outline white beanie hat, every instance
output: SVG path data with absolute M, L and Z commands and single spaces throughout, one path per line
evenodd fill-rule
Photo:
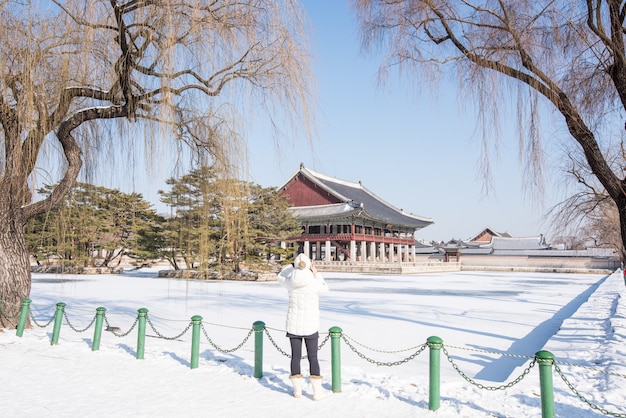
M 310 269 L 311 265 L 311 261 L 308 256 L 304 255 L 306 254 L 301 253 L 295 258 L 294 262 L 294 266 L 299 269 L 303 270 L 306 269 Z

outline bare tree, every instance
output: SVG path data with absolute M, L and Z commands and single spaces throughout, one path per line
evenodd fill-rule
M 620 234 L 619 217 L 616 205 L 585 162 L 584 156 L 576 150 L 569 150 L 561 170 L 564 174 L 562 181 L 564 187 L 575 185 L 574 191 L 563 201 L 553 207 L 549 212 L 555 233 L 564 237 L 578 235 L 578 241 L 583 245 L 592 240 L 595 247 L 614 248 L 618 253 L 623 254 L 623 244 Z M 622 145 L 621 153 L 614 150 L 607 150 L 606 155 L 609 161 L 623 161 L 626 156 L 626 151 Z
M 105 165 L 131 146 L 122 139 L 139 135 L 149 143 L 157 136 L 184 144 L 196 150 L 195 155 L 229 166 L 236 157 L 230 153 L 236 131 L 233 115 L 253 106 L 255 117 L 260 110 L 277 125 L 310 126 L 309 107 L 312 76 L 308 60 L 307 34 L 302 12 L 296 0 L 175 0 L 53 0 L 44 2 L 7 0 L 0 2 L 0 125 L 0 145 L 4 151 L 0 160 L 0 290 L 5 316 L 0 315 L 0 326 L 14 326 L 21 299 L 29 296 L 31 285 L 29 259 L 24 240 L 24 225 L 27 220 L 54 207 L 72 187 L 81 171 L 100 159 Z M 59 177 L 47 181 L 58 185 L 44 200 L 36 200 L 31 196 L 36 174 L 43 170 Z M 133 135 L 120 135 L 115 133 L 132 131 Z
M 462 0 L 352 0 L 360 22 L 365 48 L 382 44 L 387 55 L 381 71 L 397 66 L 407 73 L 429 83 L 433 74 L 442 75 L 436 71 L 451 68 L 458 70 L 454 74 L 466 94 L 477 100 L 486 133 L 490 124 L 498 124 L 498 112 L 512 103 L 516 106 L 520 138 L 520 148 L 530 182 L 540 186 L 544 166 L 544 150 L 539 118 L 541 107 L 551 107 L 562 120 L 571 138 L 582 152 L 586 164 L 617 208 L 622 242 L 626 241 L 626 197 L 623 167 L 626 161 L 613 162 L 608 159 L 605 151 L 621 139 L 607 134 L 610 126 L 623 125 L 621 118 L 626 106 L 626 52 L 624 42 L 626 7 L 623 2 L 615 0 L 562 1 L 558 0 Z

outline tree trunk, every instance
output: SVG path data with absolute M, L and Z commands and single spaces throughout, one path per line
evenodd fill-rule
M 4 226 L 0 231 L 0 300 L 2 304 L 2 311 L 0 311 L 0 326 L 6 328 L 16 328 L 18 321 L 22 300 L 30 296 L 31 280 L 29 257 L 25 242 L 24 228 L 20 221 L 21 217 L 8 213 L 0 213 L 0 224 Z
M 622 245 L 621 248 L 620 258 L 623 263 L 626 263 L 626 197 L 624 198 L 615 200 L 617 207 L 619 215 L 619 219 L 621 238 Z

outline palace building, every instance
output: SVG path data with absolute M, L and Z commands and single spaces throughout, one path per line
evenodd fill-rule
M 415 231 L 433 224 L 432 219 L 414 215 L 397 208 L 386 202 L 364 187 L 361 182 L 353 183 L 329 177 L 305 168 L 302 163 L 299 170 L 279 189 L 280 193 L 286 195 L 292 212 L 302 225 L 302 235 L 290 240 L 297 250 L 306 254 L 314 260 L 336 261 L 402 262 L 415 262 Z

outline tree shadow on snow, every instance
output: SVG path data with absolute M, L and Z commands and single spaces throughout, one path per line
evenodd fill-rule
M 554 412 L 556 417 L 582 417 L 582 416 L 590 418 L 597 417 L 604 417 L 607 415 L 595 412 L 585 405 L 580 401 L 581 405 L 580 407 L 564 404 L 557 402 L 554 403 Z M 516 394 L 511 397 L 518 399 L 519 403 L 526 405 L 537 405 L 539 411 L 541 407 L 541 402 L 539 396 L 529 396 L 521 394 Z
M 592 285 L 573 299 L 554 314 L 553 317 L 536 326 L 530 333 L 512 343 L 507 352 L 513 355 L 522 355 L 531 357 L 544 346 L 551 337 L 556 334 L 564 321 L 575 313 L 583 303 L 585 303 L 596 290 L 609 276 L 605 276 L 600 280 Z M 486 364 L 484 368 L 475 375 L 475 378 L 487 381 L 504 382 L 516 368 L 523 365 L 529 360 L 525 358 L 506 356 L 502 356 Z M 467 345 L 480 350 L 490 351 L 490 347 L 484 347 L 476 345 Z

